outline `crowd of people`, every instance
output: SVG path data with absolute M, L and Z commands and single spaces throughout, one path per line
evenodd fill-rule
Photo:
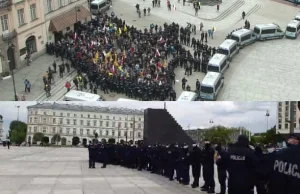
M 175 84 L 175 68 L 179 66 L 186 70 L 186 76 L 191 75 L 192 70 L 206 72 L 205 63 L 216 50 L 207 46 L 207 33 L 202 32 L 201 39 L 197 40 L 191 37 L 192 29 L 190 25 L 184 28 L 175 23 L 159 26 L 152 23 L 149 27 L 141 31 L 133 26 L 129 26 L 123 21 L 112 13 L 110 16 L 106 14 L 100 15 L 89 23 L 80 25 L 74 32 L 69 32 L 61 36 L 56 44 L 51 43 L 46 46 L 47 53 L 55 55 L 61 58 L 62 63 L 59 67 L 59 72 L 61 77 L 73 67 L 81 78 L 79 81 L 78 76 L 74 78 L 73 83 L 77 88 L 83 88 L 88 89 L 95 94 L 99 88 L 104 93 L 114 92 L 124 94 L 129 97 L 145 101 L 154 100 L 176 100 L 176 93 L 172 86 Z M 56 70 L 56 62 L 53 62 L 53 68 L 50 67 L 43 79 L 46 92 L 51 90 L 51 81 Z M 187 47 L 195 48 L 194 57 L 192 55 Z M 68 82 L 66 86 L 69 92 L 72 83 Z M 192 88 L 188 83 L 186 88 Z M 83 87 L 77 87 L 81 84 Z
M 294 134 L 289 137 L 287 143 L 288 147 L 281 150 L 277 151 L 273 145 L 268 145 L 265 153 L 259 145 L 255 147 L 250 144 L 247 136 L 240 135 L 237 142 L 223 147 L 220 144 L 214 145 L 208 141 L 204 141 L 204 144 L 193 144 L 192 146 L 175 144 L 165 145 L 144 145 L 142 141 L 136 144 L 128 143 L 108 143 L 104 142 L 98 143 L 95 141 L 90 143 L 88 147 L 89 153 L 89 168 L 95 168 L 95 162 L 102 162 L 105 169 L 107 164 L 118 165 L 132 169 L 136 169 L 140 171 L 147 170 L 153 173 L 164 176 L 171 181 L 175 180 L 184 185 L 190 185 L 190 168 L 191 166 L 193 180 L 191 186 L 193 188 L 199 187 L 199 180 L 202 173 L 204 184 L 200 189 L 209 193 L 215 193 L 215 181 L 214 176 L 215 170 L 214 166 L 217 165 L 217 171 L 220 188 L 220 194 L 225 194 L 227 189 L 229 194 L 254 194 L 254 188 L 256 187 L 257 194 L 296 194 L 300 193 L 299 185 L 300 145 L 300 137 Z

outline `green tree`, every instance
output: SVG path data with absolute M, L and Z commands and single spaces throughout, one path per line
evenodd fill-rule
M 19 121 L 13 121 L 10 123 L 9 130 L 9 137 L 10 141 L 16 143 L 16 144 L 20 144 L 24 142 L 26 138 L 27 130 L 27 124 L 23 122 Z
M 34 142 L 42 141 L 42 140 L 44 136 L 44 134 L 39 132 L 38 132 L 34 134 L 33 139 Z
M 52 138 L 52 142 L 54 142 L 57 146 L 58 142 L 62 141 L 61 140 L 61 136 L 58 134 L 54 134 L 54 136 Z
M 205 131 L 203 135 L 205 139 L 209 140 L 212 144 L 221 143 L 223 145 L 224 145 L 230 142 L 230 135 L 232 132 L 232 131 L 223 126 L 215 126 Z
M 80 141 L 79 137 L 75 136 L 77 137 L 73 137 L 72 140 L 72 145 L 77 146 L 80 142 Z

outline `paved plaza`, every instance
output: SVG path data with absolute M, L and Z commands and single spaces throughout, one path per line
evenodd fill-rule
M 61 148 L 21 147 L 13 147 L 9 150 L 0 146 L 0 194 L 99 194 L 185 194 L 205 194 L 198 189 L 193 189 L 189 186 L 184 186 L 179 184 L 174 181 L 170 182 L 167 178 L 144 171 L 140 172 L 138 171 L 110 165 L 105 169 L 100 169 L 100 164 L 96 164 L 96 169 L 89 169 L 87 160 L 88 156 L 88 150 L 83 148 Z M 219 192 L 217 177 L 215 177 L 217 187 L 216 192 Z M 203 185 L 202 177 L 199 185 Z
M 246 101 L 283 100 L 296 100 L 300 98 L 300 92 L 296 89 L 300 82 L 298 78 L 300 70 L 299 63 L 299 54 L 298 50 L 300 49 L 299 39 L 293 40 L 284 38 L 279 40 L 274 40 L 263 42 L 258 42 L 243 49 L 232 61 L 229 68 L 225 73 L 225 84 L 218 97 L 218 100 Z M 220 11 L 216 12 L 216 7 L 206 6 L 202 6 L 199 12 L 199 16 L 195 17 L 192 5 L 184 6 L 176 0 L 171 0 L 171 3 L 176 5 L 176 11 L 168 11 L 163 0 L 161 8 L 152 8 L 150 16 L 139 18 L 134 7 L 138 2 L 142 8 L 151 6 L 151 0 L 115 0 L 111 9 L 129 25 L 133 25 L 141 29 L 148 28 L 151 23 L 162 25 L 166 22 L 168 23 L 175 22 L 185 27 L 188 22 L 196 24 L 198 29 L 201 21 L 204 25 L 204 30 L 214 27 L 217 29 L 214 35 L 214 39 L 208 39 L 208 45 L 216 47 L 222 43 L 229 32 L 244 25 L 244 20 L 240 20 L 242 11 L 246 11 L 246 19 L 250 21 L 251 29 L 255 24 L 274 23 L 280 25 L 284 30 L 288 22 L 296 15 L 298 8 L 278 2 L 267 0 L 226 0 L 220 6 Z M 27 100 L 50 101 L 55 101 L 62 100 L 66 90 L 64 87 L 65 82 L 73 79 L 75 72 L 61 79 L 56 77 L 56 83 L 52 88 L 53 97 L 47 98 L 44 94 L 43 89 L 42 76 L 55 59 L 53 56 L 45 55 L 32 62 L 31 67 L 26 67 L 17 72 L 15 76 L 17 93 L 19 95 L 24 94 L 24 79 L 26 78 L 30 80 L 32 84 L 32 94 L 26 94 Z M 1 91 L 0 100 L 13 100 L 13 89 L 12 79 L 0 81 L 0 87 Z M 178 98 L 182 91 L 180 81 L 184 76 L 184 70 L 178 67 L 175 72 L 177 82 L 174 87 Z M 196 79 L 202 80 L 206 74 L 195 72 L 192 76 L 186 77 L 190 86 L 194 91 Z M 119 98 L 126 98 L 126 95 L 119 95 L 112 93 L 105 95 L 100 91 L 97 93 L 103 95 L 106 100 L 116 100 Z M 199 39 L 200 35 L 199 30 L 195 37 Z M 61 64 L 58 58 L 57 64 Z

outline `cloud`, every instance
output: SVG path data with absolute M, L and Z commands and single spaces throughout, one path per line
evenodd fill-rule
M 265 115 L 268 109 L 270 116 L 268 119 L 268 127 L 270 128 L 276 124 L 276 114 L 277 102 L 241 102 L 221 101 L 219 102 L 166 102 L 167 109 L 184 129 L 191 128 L 205 128 L 214 125 L 220 125 L 236 127 L 241 126 L 245 127 L 253 132 L 259 132 L 266 131 L 267 127 L 267 119 Z M 16 120 L 18 116 L 18 108 L 15 106 L 20 106 L 19 111 L 19 120 L 27 122 L 27 106 L 32 105 L 37 103 L 32 101 L 33 102 L 0 102 L 0 115 L 3 115 L 4 121 L 4 127 L 5 131 L 8 131 L 9 125 L 12 120 Z M 121 107 L 134 109 L 159 108 L 164 108 L 164 102 L 96 102 L 82 102 L 78 103 L 74 102 L 61 102 L 59 103 L 78 104 L 93 106 L 105 106 L 122 108 Z M 208 122 L 213 119 L 213 124 Z

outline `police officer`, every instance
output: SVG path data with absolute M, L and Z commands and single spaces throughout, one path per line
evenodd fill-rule
M 249 142 L 248 137 L 244 135 L 240 135 L 238 138 L 238 142 L 234 144 L 230 149 L 229 147 L 226 157 L 224 157 L 225 164 L 229 175 L 228 182 L 228 194 L 254 194 L 254 187 L 255 181 L 256 171 L 258 164 L 258 159 L 255 154 L 253 150 L 249 146 Z
M 204 185 L 201 190 L 203 191 L 207 191 L 209 193 L 214 193 L 215 189 L 214 172 L 214 157 L 215 151 L 212 147 L 209 141 L 205 141 L 205 147 L 202 153 L 203 159 L 202 163 L 203 167 L 203 177 L 205 182 Z
M 193 149 L 191 153 L 191 158 L 192 174 L 194 179 L 192 185 L 191 184 L 192 188 L 200 187 L 199 186 L 199 180 L 201 172 L 201 150 L 198 146 L 197 144 L 193 144 Z
M 95 148 L 94 143 L 93 145 L 91 141 L 89 141 L 88 149 L 89 153 L 89 168 L 95 168 Z
M 300 146 L 299 144 L 300 140 L 300 136 L 295 134 L 291 134 L 289 138 L 287 143 L 288 147 L 275 153 L 270 166 L 268 174 L 268 192 L 271 194 L 282 194 L 280 193 L 296 194 L 300 193 L 300 186 L 299 188 L 300 180 Z
M 218 174 L 218 178 L 220 185 L 220 193 L 218 194 L 226 194 L 226 180 L 227 176 L 226 171 L 226 167 L 225 163 L 223 159 L 223 157 L 226 157 L 225 152 L 222 148 L 220 144 L 218 144 L 215 149 L 218 153 L 216 162 L 217 166 Z

